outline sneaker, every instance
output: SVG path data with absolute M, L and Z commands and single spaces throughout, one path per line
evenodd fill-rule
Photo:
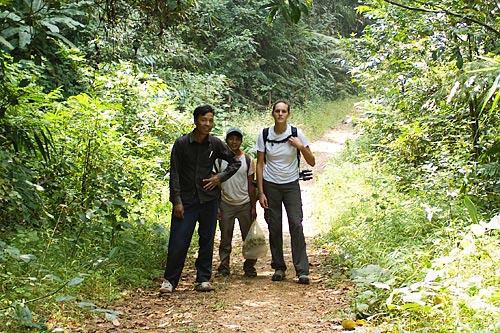
M 272 277 L 272 281 L 282 281 L 284 279 L 285 273 L 283 270 L 276 270 L 273 276 Z
M 246 271 L 244 272 L 244 276 L 248 277 L 253 278 L 257 276 L 257 272 L 254 270 L 252 271 Z
M 210 282 L 197 282 L 195 285 L 195 290 L 201 292 L 206 292 L 213 291 L 214 289 Z
M 164 280 L 160 288 L 160 293 L 172 293 L 173 291 L 173 287 L 171 283 L 167 280 Z
M 298 283 L 301 284 L 309 284 L 310 282 L 309 276 L 307 275 L 300 275 L 298 279 Z

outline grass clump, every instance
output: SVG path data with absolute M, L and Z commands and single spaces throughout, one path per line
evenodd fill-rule
M 114 301 L 127 295 L 126 290 L 149 285 L 161 274 L 165 253 L 165 243 L 168 238 L 167 230 L 159 225 L 131 224 L 118 232 L 113 237 L 99 224 L 87 223 L 83 229 L 63 228 L 56 233 L 54 229 L 34 230 L 19 227 L 15 230 L 6 231 L 9 236 L 0 242 L 0 265 L 2 282 L 1 286 L 0 331 L 8 333 L 28 330 L 61 330 L 65 327 L 90 316 L 104 316 L 110 320 L 117 320 L 120 314 L 110 308 Z

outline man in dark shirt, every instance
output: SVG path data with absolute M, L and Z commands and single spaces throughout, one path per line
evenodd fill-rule
M 178 138 L 172 147 L 170 166 L 170 200 L 173 205 L 166 267 L 164 275 L 164 281 L 160 289 L 160 293 L 168 293 L 173 291 L 178 285 L 196 224 L 198 222 L 199 247 L 198 256 L 195 263 L 196 270 L 195 291 L 213 291 L 210 281 L 212 270 L 213 249 L 219 198 L 220 194 L 220 183 L 225 181 L 235 174 L 241 163 L 225 143 L 210 134 L 214 124 L 214 109 L 207 104 L 196 108 L 193 113 L 195 127 L 193 131 Z M 214 161 L 219 158 L 228 162 L 227 168 L 214 176 L 213 171 Z

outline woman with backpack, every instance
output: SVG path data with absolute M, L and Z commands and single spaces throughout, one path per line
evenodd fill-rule
M 309 142 L 301 130 L 287 124 L 287 120 L 290 116 L 290 106 L 288 102 L 283 100 L 279 100 L 274 103 L 272 110 L 272 115 L 275 125 L 261 131 L 256 141 L 257 159 L 256 177 L 257 181 L 259 202 L 264 210 L 264 217 L 268 225 L 270 248 L 272 257 L 271 266 L 275 271 L 272 277 L 272 281 L 281 281 L 285 278 L 286 265 L 283 253 L 282 206 L 284 206 L 287 214 L 290 235 L 291 239 L 292 257 L 296 275 L 300 284 L 309 284 L 309 264 L 307 255 L 305 238 L 302 225 L 303 217 L 301 194 L 299 182 L 299 173 L 300 155 L 303 156 L 308 165 L 315 166 L 315 159 L 309 147 Z

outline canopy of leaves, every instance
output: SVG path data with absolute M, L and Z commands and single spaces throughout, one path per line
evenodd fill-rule
M 371 127 L 380 141 L 376 145 L 382 157 L 393 162 L 401 174 L 402 186 L 422 190 L 437 171 L 448 180 L 443 180 L 443 188 L 452 179 L 459 180 L 466 174 L 469 181 L 473 183 L 486 182 L 479 188 L 468 188 L 480 198 L 490 201 L 491 197 L 485 195 L 485 183 L 488 191 L 497 186 L 496 177 L 491 178 L 492 165 L 497 165 L 499 156 L 492 147 L 498 146 L 498 137 L 494 129 L 498 127 L 498 109 L 500 69 L 498 65 L 500 49 L 498 42 L 500 27 L 497 18 L 500 10 L 495 3 L 479 1 L 474 2 L 454 1 L 437 2 L 371 1 L 358 8 L 371 23 L 364 31 L 364 37 L 358 40 L 355 56 L 360 64 L 353 72 L 361 85 L 378 96 L 383 107 L 380 112 L 373 114 Z M 424 176 L 424 181 L 415 183 L 415 177 Z M 484 171 L 485 166 L 490 172 L 488 177 Z M 478 161 L 489 163 L 479 166 Z

